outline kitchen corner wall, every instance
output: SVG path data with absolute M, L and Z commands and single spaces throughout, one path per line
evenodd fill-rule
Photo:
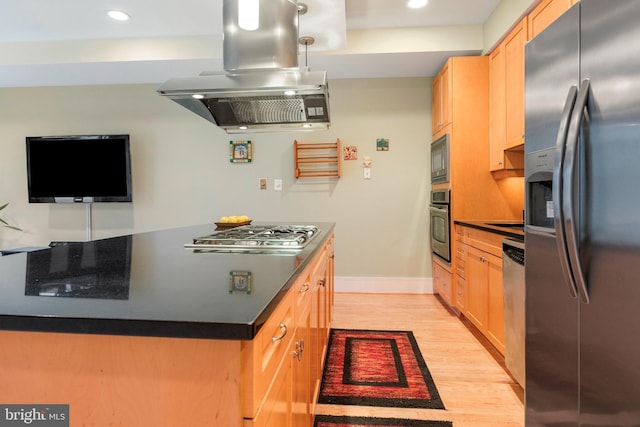
M 157 95 L 153 85 L 128 85 L 0 89 L 0 203 L 11 203 L 3 212 L 3 218 L 25 230 L 21 232 L 0 228 L 0 248 L 47 245 L 51 241 L 85 241 L 85 205 L 28 204 L 27 199 L 25 136 L 108 133 L 127 133 L 131 135 L 133 193 L 134 203 L 92 204 L 92 239 L 211 222 L 224 215 L 247 215 L 256 221 L 282 221 L 304 223 L 318 221 L 336 222 L 336 275 L 357 286 L 387 278 L 403 283 L 429 284 L 431 276 L 427 207 L 430 188 L 428 155 L 431 131 L 431 79 L 425 78 L 330 80 L 332 126 L 328 131 L 308 133 L 286 133 L 231 136 L 180 106 Z M 295 179 L 293 169 L 293 141 L 310 142 L 335 141 L 338 137 L 343 146 L 357 146 L 358 160 L 342 161 L 342 176 L 338 179 L 319 178 Z M 253 163 L 232 165 L 229 160 L 229 140 L 251 139 L 253 146 Z M 364 156 L 372 157 L 371 180 L 363 180 L 362 160 Z M 389 139 L 389 151 L 376 151 L 377 138 Z M 283 191 L 273 191 L 273 179 L 283 179 Z M 268 190 L 259 190 L 259 178 L 268 178 Z

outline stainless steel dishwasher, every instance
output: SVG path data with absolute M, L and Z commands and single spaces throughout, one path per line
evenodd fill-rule
M 525 387 L 525 286 L 524 265 L 525 259 L 524 242 L 506 237 L 503 241 L 503 275 L 505 338 L 505 363 L 508 370 L 523 388 Z

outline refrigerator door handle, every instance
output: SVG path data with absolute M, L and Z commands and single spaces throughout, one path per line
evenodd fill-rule
M 580 260 L 578 241 L 574 199 L 575 188 L 574 183 L 578 160 L 580 130 L 583 123 L 588 127 L 589 119 L 589 114 L 587 110 L 587 102 L 589 98 L 590 86 L 590 80 L 586 79 L 581 83 L 579 94 L 569 127 L 565 152 L 565 162 L 562 181 L 563 188 L 562 209 L 564 217 L 564 228 L 571 270 L 581 298 L 583 303 L 589 303 L 589 295 Z
M 569 89 L 561 117 L 558 131 L 555 149 L 555 157 L 553 173 L 552 195 L 552 199 L 554 215 L 554 224 L 557 246 L 562 272 L 572 298 L 577 298 L 578 292 L 572 271 L 571 271 L 565 231 L 563 226 L 564 220 L 562 201 L 564 198 L 563 173 L 565 166 L 565 152 L 570 121 L 577 97 L 577 85 L 572 85 Z

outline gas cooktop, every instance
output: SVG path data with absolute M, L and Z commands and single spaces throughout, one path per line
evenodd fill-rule
M 241 252 L 258 253 L 297 252 L 304 248 L 319 232 L 318 227 L 306 225 L 246 225 L 222 231 L 218 231 L 208 235 L 194 238 L 192 243 L 184 244 L 185 248 L 202 250 L 208 252 Z

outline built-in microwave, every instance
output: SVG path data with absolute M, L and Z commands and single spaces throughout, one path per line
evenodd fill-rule
M 446 134 L 431 143 L 431 184 L 440 183 L 445 183 L 449 182 L 449 134 Z

